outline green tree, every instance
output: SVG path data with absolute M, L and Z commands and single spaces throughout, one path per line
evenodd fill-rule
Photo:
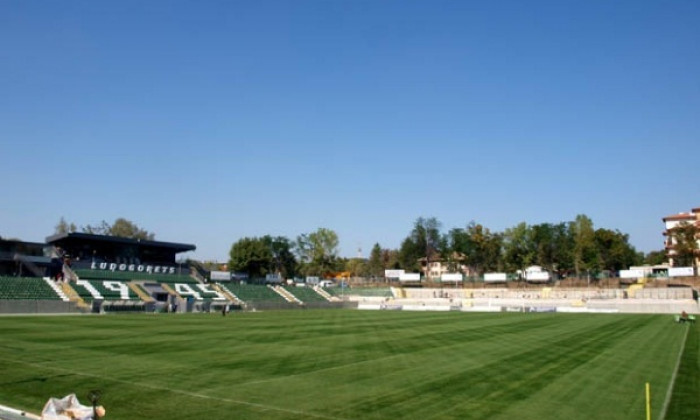
M 465 229 L 452 229 L 447 235 L 447 252 L 445 252 L 448 263 L 448 267 L 451 271 L 458 269 L 460 265 L 465 264 L 470 267 L 470 271 L 483 275 L 485 272 L 498 270 L 501 264 L 502 235 L 493 233 L 482 225 L 472 221 L 467 226 Z
M 367 262 L 367 274 L 372 277 L 378 278 L 383 276 L 385 267 L 382 258 L 382 249 L 379 243 L 375 243 L 371 250 L 369 259 Z
M 500 260 L 502 243 L 501 236 L 493 233 L 487 228 L 479 224 L 472 222 L 467 228 L 467 232 L 473 245 L 472 252 L 467 258 L 475 268 L 476 272 L 481 275 L 488 271 L 494 271 L 498 269 Z
M 61 217 L 58 223 L 55 227 L 54 233 L 57 234 L 65 234 L 75 232 L 77 231 L 77 226 L 73 223 L 68 223 L 65 219 L 64 217 Z
M 295 250 L 299 258 L 300 268 L 303 274 L 308 275 L 316 275 L 320 276 L 329 272 L 338 271 L 339 267 L 338 252 L 338 248 L 339 242 L 337 234 L 332 230 L 325 228 L 319 228 L 314 232 L 307 234 L 302 234 L 297 237 Z
M 700 229 L 694 224 L 683 221 L 669 231 L 673 241 L 671 249 L 672 253 L 671 255 L 674 261 L 674 266 L 692 266 L 694 271 L 694 275 L 697 275 L 697 258 L 699 254 L 698 247 L 698 239 L 700 235 Z
M 506 270 L 511 271 L 523 270 L 534 263 L 536 255 L 532 245 L 533 243 L 531 240 L 532 233 L 530 227 L 524 222 L 521 223 L 512 228 L 506 229 L 503 235 L 503 246 L 504 252 L 503 257 Z
M 429 266 L 431 262 L 436 260 L 439 253 L 444 246 L 443 239 L 440 234 L 440 223 L 435 217 L 427 218 L 419 217 L 415 222 L 412 230 L 408 237 L 403 241 L 399 253 L 400 262 L 403 269 L 410 271 L 414 271 L 420 268 L 419 260 L 425 257 L 426 265 Z M 429 274 L 429 269 L 425 271 Z
M 573 257 L 573 239 L 570 234 L 567 223 L 561 222 L 553 226 L 553 238 L 552 240 L 554 244 L 553 259 L 555 266 L 552 268 L 561 275 L 574 270 Z
M 639 263 L 637 251 L 629 243 L 629 236 L 618 231 L 600 228 L 594 231 L 595 241 L 598 253 L 598 267 L 605 270 L 616 271 L 622 270 Z
M 99 235 L 109 235 L 110 233 L 111 225 L 103 220 L 99 224 L 95 225 L 90 225 L 82 226 L 81 229 L 84 233 Z
M 577 277 L 581 277 L 581 272 L 596 269 L 598 265 L 598 256 L 595 238 L 595 233 L 592 220 L 585 215 L 577 215 L 575 220 L 571 222 L 569 226 L 573 243 L 573 259 L 574 269 Z
M 297 263 L 296 258 L 293 252 L 293 245 L 288 238 L 281 236 L 273 237 L 269 235 L 264 235 L 261 240 L 270 250 L 271 259 L 268 271 L 281 275 L 284 278 L 289 278 L 295 276 L 297 269 Z
M 155 234 L 147 231 L 138 227 L 135 223 L 124 218 L 117 218 L 109 229 L 109 235 L 114 236 L 128 238 L 147 240 L 151 240 L 155 239 Z
M 657 250 L 655 251 L 651 251 L 645 255 L 643 260 L 644 264 L 655 265 L 666 263 L 669 259 L 665 250 Z
M 453 228 L 446 235 L 447 256 L 446 260 L 448 268 L 451 272 L 457 272 L 464 265 L 469 267 L 469 271 L 476 271 L 474 257 L 476 245 L 473 241 L 467 229 L 461 228 Z
M 363 258 L 349 258 L 344 261 L 344 271 L 349 272 L 351 277 L 367 277 L 369 272 L 368 267 L 368 262 Z
M 532 249 L 534 256 L 534 262 L 550 271 L 554 271 L 556 268 L 556 256 L 555 229 L 554 225 L 547 223 L 543 223 L 530 226 L 530 239 L 531 243 L 530 248 Z
M 424 256 L 423 251 L 420 246 L 409 237 L 407 237 L 402 242 L 398 251 L 398 260 L 399 268 L 409 272 L 415 272 L 419 271 L 420 267 L 419 259 Z
M 85 233 L 120 237 L 147 240 L 155 240 L 155 234 L 140 228 L 133 222 L 124 218 L 117 218 L 112 225 L 103 220 L 99 225 L 87 225 L 82 227 L 81 230 Z
M 248 237 L 242 238 L 232 245 L 229 255 L 229 269 L 233 271 L 246 273 L 252 278 L 261 278 L 268 274 L 277 274 L 284 278 L 288 278 L 294 276 L 296 271 L 296 259 L 291 249 L 292 245 L 286 237 L 274 237 L 267 235 L 262 237 Z
M 267 242 L 261 238 L 251 237 L 243 237 L 233 244 L 230 250 L 229 269 L 235 272 L 247 273 L 250 278 L 261 278 L 270 273 L 273 265 L 273 256 L 271 248 Z
M 400 269 L 401 267 L 399 256 L 399 250 L 382 249 L 382 263 L 384 269 Z M 384 274 L 382 271 L 382 275 Z

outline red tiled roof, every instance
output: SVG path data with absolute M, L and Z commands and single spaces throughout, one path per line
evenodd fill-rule
M 696 220 L 696 218 L 694 214 L 688 213 L 680 213 L 678 214 L 664 217 L 662 220 L 665 222 L 668 221 L 685 221 Z
M 667 216 L 662 219 L 664 221 L 672 221 L 695 220 L 700 220 L 697 215 L 700 215 L 700 207 L 696 207 L 691 210 L 691 212 L 686 212 L 680 213 L 673 215 Z

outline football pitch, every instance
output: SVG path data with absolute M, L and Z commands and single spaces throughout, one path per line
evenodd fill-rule
M 88 391 L 99 388 L 108 419 L 511 419 L 646 419 L 645 384 L 650 383 L 652 419 L 699 419 L 699 378 L 698 325 L 674 323 L 671 315 L 573 314 L 543 313 L 442 313 L 340 310 L 296 310 L 228 314 L 149 315 L 0 317 L 0 403 L 39 414 L 48 397 L 61 397 L 74 392 L 86 404 Z

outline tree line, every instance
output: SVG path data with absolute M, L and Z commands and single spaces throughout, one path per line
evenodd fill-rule
M 313 232 L 301 234 L 294 241 L 282 236 L 273 237 L 269 235 L 258 237 L 244 237 L 235 242 L 231 247 L 229 254 L 229 270 L 246 274 L 252 278 L 262 278 L 269 274 L 278 274 L 285 278 L 290 278 L 298 275 L 311 276 L 322 276 L 344 270 L 348 260 L 338 257 L 339 238 L 336 232 L 326 228 L 320 228 Z
M 605 271 L 615 272 L 645 262 L 645 255 L 637 251 L 629 242 L 629 236 L 619 231 L 601 228 L 595 229 L 592 220 L 584 215 L 579 215 L 571 222 L 530 224 L 524 222 L 500 232 L 495 232 L 473 220 L 463 228 L 454 228 L 445 233 L 440 232 L 440 223 L 434 218 L 418 218 L 409 236 L 403 241 L 399 250 L 399 260 L 403 269 L 418 270 L 421 258 L 426 264 L 437 259 L 446 264 L 450 270 L 465 271 L 469 274 L 480 276 L 487 272 L 515 272 L 536 264 L 551 272 L 578 276 Z
M 94 225 L 84 225 L 79 228 L 75 223 L 66 221 L 62 216 L 54 229 L 54 234 L 64 234 L 78 232 L 101 235 L 138 239 L 147 240 L 155 240 L 155 234 L 139 227 L 136 223 L 121 217 L 116 219 L 111 224 L 103 220 L 98 224 Z
M 655 264 L 666 262 L 666 253 L 662 250 L 645 254 L 636 250 L 629 242 L 629 235 L 616 230 L 594 227 L 593 221 L 587 215 L 579 215 L 571 222 L 528 224 L 524 222 L 498 233 L 472 220 L 464 226 L 443 231 L 441 223 L 434 217 L 417 219 L 398 249 L 383 248 L 379 243 L 374 243 L 368 259 L 338 257 L 338 236 L 333 230 L 321 228 L 314 232 L 300 235 L 293 241 L 283 237 L 258 237 L 242 238 L 233 244 L 230 251 L 229 270 L 245 273 L 252 277 L 263 277 L 267 274 L 278 273 L 285 277 L 300 275 L 312 275 L 321 276 L 342 271 L 357 277 L 383 277 L 385 269 L 403 269 L 409 272 L 418 272 L 425 266 L 438 261 L 446 265 L 451 272 L 463 272 L 468 275 L 481 276 L 487 272 L 515 272 L 535 264 L 562 276 L 575 276 L 594 275 L 605 271 L 614 272 L 644 263 Z

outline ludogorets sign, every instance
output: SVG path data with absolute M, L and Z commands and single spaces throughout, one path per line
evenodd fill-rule
M 152 274 L 176 274 L 176 267 L 170 266 L 139 265 L 133 264 L 126 264 L 108 263 L 104 262 L 100 263 L 92 262 L 91 269 L 96 270 L 96 269 L 113 271 L 125 271 Z

